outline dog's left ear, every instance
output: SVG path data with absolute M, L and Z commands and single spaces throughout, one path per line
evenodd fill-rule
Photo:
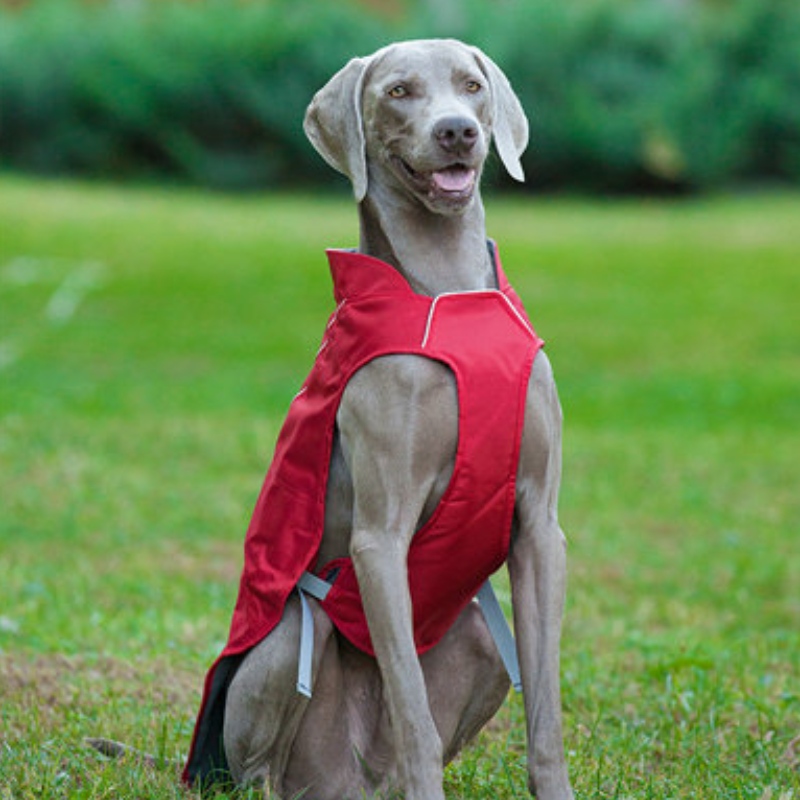
M 472 50 L 482 71 L 488 80 L 493 100 L 492 106 L 493 136 L 498 153 L 506 169 L 515 180 L 523 182 L 525 178 L 520 158 L 528 143 L 528 122 L 524 111 L 506 76 L 498 66 L 478 48 L 473 47 Z
M 330 166 L 347 176 L 351 180 L 356 201 L 361 203 L 367 191 L 367 174 L 365 144 L 361 107 L 363 83 L 369 59 L 355 58 L 333 76 L 327 84 L 317 92 L 307 110 L 304 122 L 305 133 L 315 148 Z

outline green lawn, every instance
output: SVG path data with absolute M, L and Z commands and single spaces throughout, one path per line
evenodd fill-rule
M 83 736 L 105 735 L 172 759 L 187 750 L 205 669 L 223 644 L 237 587 L 242 539 L 284 412 L 312 362 L 332 302 L 323 247 L 356 245 L 357 219 L 349 199 L 285 196 L 232 198 L 184 192 L 37 182 L 4 177 L 0 190 L 0 798 L 181 798 L 173 767 L 105 762 L 82 745 Z M 566 741 L 573 780 L 579 798 L 743 798 L 785 800 L 800 798 L 800 492 L 798 488 L 800 441 L 800 195 L 756 195 L 681 202 L 488 199 L 489 229 L 555 365 L 566 419 L 562 522 L 570 539 L 570 588 L 562 655 Z M 449 798 L 524 798 L 522 704 L 513 697 L 490 728 L 447 775 Z

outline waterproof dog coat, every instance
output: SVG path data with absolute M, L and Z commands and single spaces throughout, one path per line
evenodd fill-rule
M 419 654 L 436 645 L 490 575 L 500 567 L 507 557 L 515 498 L 515 484 L 528 383 L 533 360 L 542 345 L 503 272 L 493 244 L 489 244 L 499 289 L 438 295 L 434 298 L 416 294 L 397 270 L 377 259 L 350 251 L 328 250 L 337 307 L 330 319 L 312 371 L 292 403 L 247 532 L 243 573 L 227 646 L 209 673 L 184 778 L 189 783 L 228 771 L 221 742 L 226 690 L 244 654 L 271 632 L 280 620 L 287 600 L 306 570 L 334 584 L 321 604 L 340 633 L 361 650 L 374 655 L 352 562 L 344 558 L 325 565 L 315 563 L 324 525 L 326 487 L 337 412 L 347 381 L 361 366 L 382 355 L 410 354 L 438 360 L 452 370 L 458 390 L 459 427 L 456 459 L 450 483 L 434 513 L 413 538 L 407 560 L 416 646 Z

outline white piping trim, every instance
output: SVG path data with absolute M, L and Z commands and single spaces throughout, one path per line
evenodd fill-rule
M 326 327 L 326 331 L 334 325 L 338 318 L 340 312 L 347 302 L 347 297 L 338 304 L 331 317 Z
M 422 350 L 426 348 L 429 340 L 433 321 L 438 301 L 442 298 L 457 296 L 476 295 L 484 295 L 497 296 L 501 297 L 517 319 L 532 336 L 536 335 L 528 322 L 511 301 L 503 292 L 497 289 L 487 289 L 485 290 L 475 290 L 455 292 L 448 292 L 440 294 L 435 297 L 429 310 L 424 333 L 421 345 Z
M 506 303 L 510 309 L 526 330 L 530 333 L 532 337 L 535 337 L 536 335 L 532 327 L 528 321 L 505 294 L 501 292 L 498 292 Z

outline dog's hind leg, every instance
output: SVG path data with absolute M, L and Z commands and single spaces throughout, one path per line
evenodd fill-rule
M 282 797 L 284 793 L 284 777 L 296 734 L 309 703 L 309 699 L 297 691 L 299 648 L 301 629 L 301 609 L 298 595 L 293 595 L 287 603 L 282 620 L 274 630 L 245 657 L 230 685 L 226 701 L 223 737 L 226 756 L 236 784 L 263 785 L 267 783 Z M 314 660 L 312 673 L 315 677 L 333 627 L 324 612 L 314 608 Z
M 474 602 L 468 605 L 442 640 L 420 658 L 432 712 L 442 742 L 444 763 L 451 761 L 494 715 L 502 704 L 508 692 L 510 681 L 480 607 Z

